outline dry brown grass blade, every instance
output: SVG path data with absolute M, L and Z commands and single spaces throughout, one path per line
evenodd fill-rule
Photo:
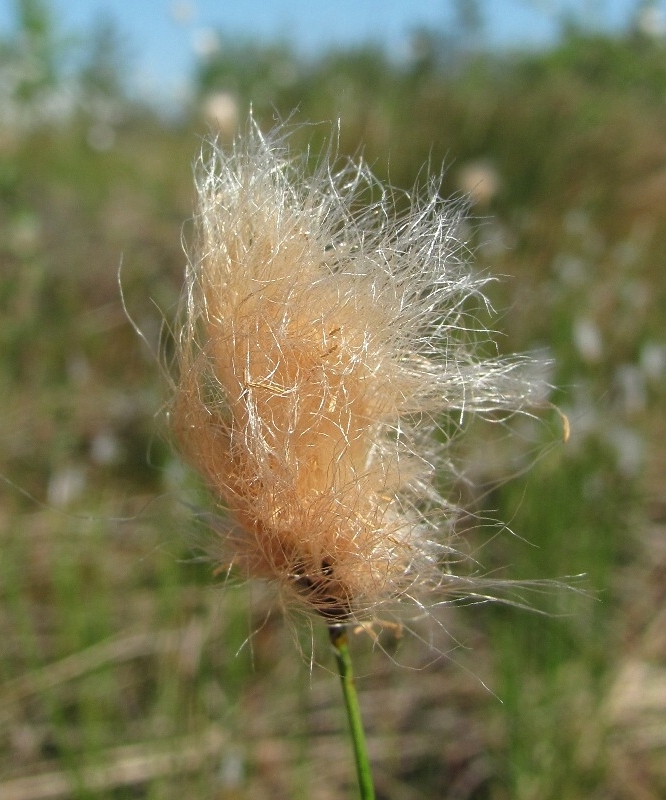
M 72 796 L 76 789 L 82 786 L 89 791 L 104 791 L 115 788 L 143 783 L 162 777 L 199 770 L 207 759 L 218 755 L 227 741 L 225 734 L 216 726 L 212 726 L 202 735 L 185 737 L 165 742 L 125 746 L 108 750 L 100 754 L 98 764 L 82 767 L 78 774 L 68 774 L 62 770 L 18 778 L 0 783 L 0 796 L 5 800 L 52 800 Z
M 11 712 L 11 707 L 25 698 L 53 688 L 66 682 L 82 676 L 111 663 L 116 663 L 154 654 L 174 651 L 178 649 L 182 640 L 182 632 L 177 630 L 157 632 L 143 632 L 104 641 L 39 669 L 20 676 L 6 683 L 0 693 L 0 715 L 4 716 Z

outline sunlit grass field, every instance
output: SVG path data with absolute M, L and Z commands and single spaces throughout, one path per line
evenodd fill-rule
M 666 479 L 664 399 L 666 394 L 666 77 L 660 45 L 639 37 L 613 40 L 571 32 L 552 53 L 494 59 L 461 53 L 457 69 L 437 58 L 436 41 L 409 65 L 397 68 L 378 52 L 339 53 L 307 68 L 286 51 L 242 49 L 201 67 L 199 100 L 181 118 L 165 120 L 100 86 L 106 104 L 84 104 L 59 120 L 39 119 L 40 93 L 17 99 L 27 113 L 0 127 L 0 599 L 0 799 L 352 798 L 356 788 L 338 687 L 324 629 L 281 612 L 271 586 L 233 584 L 199 550 L 212 500 L 172 450 L 165 413 L 170 331 L 181 286 L 192 206 L 191 166 L 213 121 L 202 109 L 222 89 L 242 124 L 251 103 L 259 123 L 269 128 L 277 115 L 292 122 L 328 122 L 294 134 L 316 152 L 339 118 L 341 154 L 363 153 L 378 175 L 405 189 L 446 165 L 442 193 L 473 192 L 468 235 L 479 268 L 499 276 L 490 293 L 500 315 L 493 321 L 503 353 L 533 351 L 551 362 L 552 397 L 572 428 L 566 444 L 557 411 L 517 426 L 512 439 L 473 427 L 459 446 L 465 481 L 450 488 L 479 517 L 506 522 L 468 533 L 466 546 L 483 572 L 511 580 L 558 579 L 574 588 L 519 594 L 535 611 L 494 604 L 443 608 L 399 637 L 359 633 L 352 642 L 378 797 L 513 800 L 580 798 L 656 799 L 666 794 Z

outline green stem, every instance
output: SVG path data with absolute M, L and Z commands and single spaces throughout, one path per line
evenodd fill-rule
M 330 638 L 333 645 L 341 681 L 354 752 L 361 800 L 375 800 L 375 795 L 366 742 L 354 680 L 351 657 L 347 641 L 346 626 L 342 624 L 330 624 L 329 629 Z

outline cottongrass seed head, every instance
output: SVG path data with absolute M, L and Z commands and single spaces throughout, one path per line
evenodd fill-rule
M 381 185 L 364 163 L 339 162 L 330 148 L 312 171 L 307 156 L 293 156 L 284 128 L 264 136 L 252 120 L 227 153 L 214 142 L 208 142 L 196 169 L 198 239 L 188 264 L 177 350 L 178 374 L 171 411 L 173 429 L 184 456 L 205 479 L 227 517 L 217 550 L 221 566 L 231 565 L 242 575 L 274 580 L 286 600 L 318 613 L 331 623 L 372 619 L 408 600 L 418 604 L 482 592 L 471 579 L 453 574 L 458 560 L 452 531 L 457 509 L 435 490 L 435 474 L 449 466 L 448 440 L 440 426 L 444 418 L 456 428 L 469 415 L 528 409 L 543 398 L 539 387 L 524 378 L 526 359 L 480 359 L 475 353 L 479 327 L 470 312 L 470 298 L 483 301 L 484 277 L 471 273 L 459 234 L 462 203 L 440 200 L 435 181 L 416 197 L 402 196 L 409 208 L 403 213 L 395 210 L 395 193 Z

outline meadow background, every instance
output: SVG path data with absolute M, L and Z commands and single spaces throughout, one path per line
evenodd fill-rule
M 122 34 L 109 24 L 64 36 L 44 3 L 19 2 L 18 33 L 0 42 L 0 791 L 2 799 L 354 798 L 354 777 L 341 702 L 324 631 L 284 618 L 269 586 L 228 586 L 192 545 L 206 528 L 197 510 L 211 508 L 210 498 L 170 448 L 163 408 L 168 391 L 154 354 L 177 305 L 193 206 L 191 167 L 208 130 L 228 139 L 251 107 L 259 124 L 329 121 L 295 133 L 293 141 L 319 148 L 340 118 L 340 152 L 363 153 L 378 175 L 405 189 L 444 164 L 443 194 L 473 193 L 469 236 L 478 268 L 503 277 L 491 287 L 503 352 L 536 351 L 552 359 L 553 400 L 569 418 L 572 436 L 564 445 L 557 413 L 518 428 L 514 442 L 472 428 L 460 449 L 466 480 L 450 489 L 479 515 L 507 521 L 511 529 L 483 528 L 465 539 L 484 570 L 512 580 L 586 575 L 572 581 L 587 594 L 555 591 L 527 598 L 548 615 L 493 604 L 440 610 L 439 658 L 418 638 L 353 637 L 361 697 L 379 798 L 654 800 L 666 796 L 666 267 L 666 42 L 645 27 L 611 36 L 564 24 L 556 45 L 538 52 L 492 52 L 478 39 L 473 18 L 460 17 L 454 30 L 414 32 L 411 56 L 400 62 L 371 46 L 301 59 L 286 46 L 230 41 L 199 63 L 189 105 L 168 115 L 131 95 Z M 141 341 L 123 309 L 117 279 L 121 261 L 125 306 L 151 347 Z

